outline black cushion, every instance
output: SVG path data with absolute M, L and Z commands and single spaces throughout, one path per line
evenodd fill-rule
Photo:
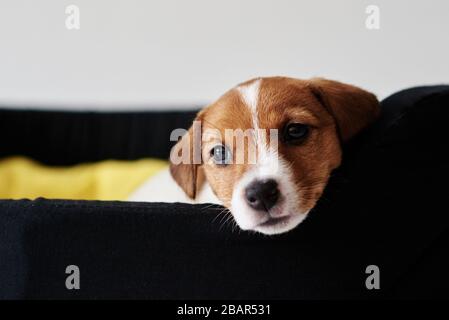
M 18 154 L 28 156 L 48 165 L 67 165 L 108 159 L 131 160 L 147 157 L 151 157 L 167 159 L 172 144 L 169 140 L 170 132 L 176 128 L 188 128 L 194 118 L 197 111 L 134 112 L 113 112 L 109 113 L 87 112 L 65 112 L 0 109 L 0 157 Z
M 377 122 L 345 147 L 343 165 L 335 171 L 323 196 L 305 221 L 292 232 L 272 237 L 240 231 L 222 214 L 219 206 L 175 204 L 53 200 L 0 200 L 0 298 L 123 298 L 244 299 L 447 298 L 449 289 L 448 260 L 449 239 L 447 206 L 448 186 L 448 129 L 449 85 L 407 89 L 382 101 L 382 116 Z M 11 111 L 2 110 L 0 114 L 0 155 L 23 154 L 49 164 L 67 164 L 111 158 L 132 159 L 146 156 L 167 157 L 170 145 L 168 136 L 171 129 L 181 126 L 187 127 L 194 116 L 193 112 L 107 114 L 103 113 L 74 113 Z M 67 290 L 65 285 L 67 265 L 78 265 L 81 275 L 81 290 Z M 380 290 L 366 290 L 367 265 L 377 265 L 380 270 Z

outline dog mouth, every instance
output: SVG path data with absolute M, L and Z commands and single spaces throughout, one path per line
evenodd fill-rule
M 271 217 L 269 218 L 265 221 L 257 225 L 257 227 L 272 227 L 278 225 L 283 225 L 287 224 L 290 218 L 290 216 L 285 216 L 281 217 Z

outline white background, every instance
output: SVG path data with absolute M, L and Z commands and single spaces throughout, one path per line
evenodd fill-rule
M 256 76 L 281 75 L 303 78 L 322 76 L 355 84 L 372 91 L 382 98 L 391 93 L 409 86 L 449 82 L 449 0 L 412 1 L 400 0 L 365 1 L 361 0 L 328 1 L 318 0 L 299 1 L 291 0 L 183 0 L 114 0 L 0 0 L 0 106 L 24 107 L 95 109 L 146 109 L 199 106 L 209 103 L 235 84 Z M 79 6 L 81 13 L 81 30 L 70 31 L 65 28 L 65 7 L 71 4 Z M 380 30 L 368 30 L 365 26 L 365 7 L 371 4 L 380 6 Z

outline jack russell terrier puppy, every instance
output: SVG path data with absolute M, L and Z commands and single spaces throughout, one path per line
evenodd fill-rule
M 320 78 L 302 80 L 283 77 L 268 77 L 250 80 L 231 89 L 216 101 L 198 113 L 193 125 L 172 149 L 169 168 L 143 184 L 131 197 L 132 201 L 215 203 L 221 204 L 230 210 L 236 223 L 242 230 L 251 230 L 270 235 L 289 231 L 302 222 L 321 196 L 332 171 L 340 165 L 342 158 L 342 145 L 376 119 L 380 110 L 376 96 L 355 86 Z

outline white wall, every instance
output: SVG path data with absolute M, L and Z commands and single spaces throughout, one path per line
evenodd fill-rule
M 408 1 L 404 0 L 354 0 L 336 1 L 310 0 L 306 1 L 290 0 L 156 0 L 0 0 L 0 105 L 107 109 L 164 107 L 169 105 L 186 106 L 210 102 L 230 87 L 248 78 L 264 75 L 284 75 L 303 78 L 314 76 L 323 76 L 356 84 L 371 90 L 381 98 L 397 90 L 408 86 L 449 82 L 449 0 Z M 81 11 L 81 30 L 70 31 L 65 28 L 65 7 L 70 4 L 78 5 Z M 365 28 L 366 8 L 370 3 L 380 6 L 380 30 L 369 30 Z

